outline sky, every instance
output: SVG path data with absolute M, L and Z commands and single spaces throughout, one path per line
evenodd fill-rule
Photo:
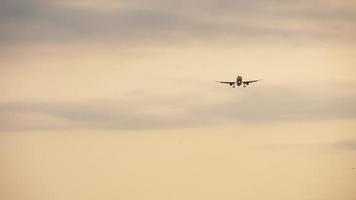
M 74 199 L 256 199 L 351 200 L 356 198 L 356 103 L 356 3 L 349 0 L 298 0 L 294 1 L 278 0 L 269 1 L 259 0 L 193 0 L 188 2 L 177 0 L 107 0 L 103 1 L 77 0 L 0 0 L 0 198 L 9 200 Z M 263 79 L 245 88 L 231 88 L 215 81 L 233 81 L 239 73 L 245 79 Z

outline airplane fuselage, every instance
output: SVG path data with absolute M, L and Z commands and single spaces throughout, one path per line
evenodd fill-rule
M 237 86 L 241 86 L 242 84 L 242 76 L 237 76 L 236 80 L 236 84 Z

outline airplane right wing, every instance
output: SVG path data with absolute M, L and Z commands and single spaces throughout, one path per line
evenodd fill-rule
M 217 81 L 217 82 L 225 84 L 227 84 L 231 85 L 231 86 L 235 84 L 235 82 L 223 81 Z

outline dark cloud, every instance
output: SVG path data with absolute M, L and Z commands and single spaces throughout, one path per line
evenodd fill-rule
M 232 96 L 228 99 L 220 103 L 209 102 L 207 98 L 203 103 L 189 98 L 189 96 L 173 98 L 138 96 L 129 99 L 115 100 L 106 100 L 86 102 L 59 102 L 55 103 L 35 102 L 30 103 L 22 102 L 0 103 L 0 125 L 2 131 L 19 130 L 67 129 L 161 129 L 212 125 L 237 122 L 260 123 L 267 123 L 285 121 L 323 120 L 328 119 L 354 119 L 356 115 L 356 92 L 348 95 L 337 96 L 319 95 L 300 91 L 294 88 L 265 88 L 259 89 L 255 88 L 241 95 Z
M 204 40 L 214 38 L 226 38 L 239 39 L 248 37 L 257 38 L 273 38 L 278 39 L 285 38 L 312 37 L 316 39 L 323 38 L 337 40 L 341 38 L 346 39 L 354 39 L 355 26 L 353 24 L 356 15 L 351 8 L 338 8 L 332 9 L 320 3 L 313 6 L 307 1 L 264 1 L 258 0 L 248 1 L 216 0 L 200 1 L 196 0 L 187 2 L 177 1 L 150 0 L 138 1 L 123 1 L 121 6 L 116 9 L 99 12 L 84 6 L 73 6 L 41 0 L 2 0 L 0 4 L 0 43 L 7 44 L 72 42 L 75 41 L 89 41 L 93 40 L 123 42 L 142 40 L 165 41 L 173 39 L 180 40 Z M 315 24 L 306 26 L 310 21 L 314 20 Z M 293 23 L 303 27 L 305 28 L 295 28 Z M 334 32 L 336 26 L 339 30 Z M 274 23 L 280 21 L 279 25 Z

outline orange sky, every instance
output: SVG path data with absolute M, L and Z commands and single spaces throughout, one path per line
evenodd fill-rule
M 28 200 L 53 199 L 288 199 L 315 199 L 350 200 L 355 198 L 356 172 L 356 105 L 355 34 L 356 4 L 350 1 L 264 1 L 196 0 L 188 2 L 155 0 L 127 1 L 83 1 L 6 0 L 0 2 L 0 161 L 0 199 Z M 246 88 L 232 88 L 214 82 L 218 80 L 233 81 L 238 73 L 245 79 L 264 79 Z

